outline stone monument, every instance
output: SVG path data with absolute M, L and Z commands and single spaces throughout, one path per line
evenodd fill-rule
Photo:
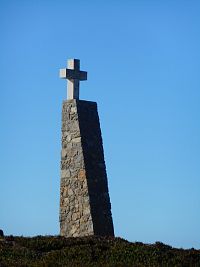
M 80 61 L 77 59 L 70 59 L 68 62 L 68 69 L 60 69 L 60 78 L 68 79 L 68 100 L 64 101 L 62 109 L 62 141 L 61 164 L 60 204 L 60 235 L 68 237 L 76 237 L 93 235 L 108 236 L 114 236 L 114 230 L 112 218 L 106 171 L 100 126 L 97 108 L 97 103 L 89 101 L 79 100 L 79 81 L 87 80 L 87 72 L 80 70 Z

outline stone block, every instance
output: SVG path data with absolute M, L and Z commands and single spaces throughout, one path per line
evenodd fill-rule
M 96 103 L 92 102 L 72 99 L 68 100 L 63 103 L 62 120 L 62 146 L 61 161 L 60 218 L 60 234 L 67 237 L 95 235 L 110 236 L 114 236 L 114 232 L 108 188 L 106 169 L 105 165 L 100 125 L 99 120 Z

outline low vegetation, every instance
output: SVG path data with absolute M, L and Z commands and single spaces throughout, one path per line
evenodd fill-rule
M 66 238 L 58 236 L 39 236 L 30 238 L 26 237 L 19 237 L 7 236 L 0 239 L 0 267 L 21 267 L 25 266 L 36 267 L 43 266 L 54 267 L 59 266 L 80 267 L 93 267 L 97 266 L 108 267 L 126 267 L 130 266 L 139 267 L 145 266 L 178 267 L 200 267 L 200 250 L 190 249 L 191 250 L 177 249 L 159 242 L 152 245 L 145 244 L 138 242 L 132 243 L 120 238 L 87 237 L 81 238 Z

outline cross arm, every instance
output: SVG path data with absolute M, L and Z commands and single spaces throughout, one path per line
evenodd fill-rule
M 78 71 L 71 69 L 60 69 L 60 78 L 67 79 L 76 79 L 82 81 L 80 80 L 84 81 L 82 80 L 87 80 L 87 72 L 83 71 L 79 71 L 78 69 Z

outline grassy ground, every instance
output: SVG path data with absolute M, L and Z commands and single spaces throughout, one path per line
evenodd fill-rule
M 200 267 L 200 250 L 189 249 L 191 250 L 176 249 L 158 242 L 152 245 L 143 244 L 138 242 L 134 243 L 129 242 L 120 238 L 85 237 L 83 238 L 66 238 L 58 236 L 39 236 L 30 238 L 24 237 L 16 237 L 8 236 L 0 239 L 0 267 L 15 267 L 32 266 L 30 267 L 43 266 L 54 267 L 59 266 L 66 267 L 64 266 L 74 267 L 72 266 L 91 267 L 99 266 L 106 267 L 126 267 L 130 266 L 139 267 L 143 266 L 162 267 L 171 267 L 175 266 L 180 267 Z

